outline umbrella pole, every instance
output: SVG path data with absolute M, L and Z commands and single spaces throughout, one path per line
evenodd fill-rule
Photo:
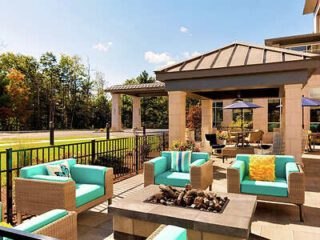
M 304 131 L 304 107 L 302 107 L 302 128 Z
M 244 126 L 243 121 L 244 123 L 243 109 L 241 109 L 241 115 L 242 121 L 241 121 L 242 135 L 242 147 L 244 147 L 244 128 L 243 124 Z

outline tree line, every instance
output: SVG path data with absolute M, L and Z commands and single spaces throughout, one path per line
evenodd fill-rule
M 111 123 L 111 99 L 104 91 L 106 82 L 102 73 L 95 71 L 91 71 L 89 63 L 84 64 L 81 58 L 74 56 L 70 56 L 63 54 L 57 57 L 53 53 L 47 52 L 38 59 L 33 57 L 20 54 L 8 53 L 4 53 L 0 55 L 0 130 L 44 130 L 49 128 L 49 122 L 53 121 L 56 129 L 77 129 L 100 128 L 105 127 L 106 123 Z M 166 97 L 146 97 L 141 99 L 142 123 L 149 128 L 168 128 L 168 101 Z M 122 121 L 125 128 L 132 128 L 132 100 L 130 96 L 124 95 L 121 97 L 122 105 Z M 155 78 L 150 76 L 145 70 L 138 77 L 126 80 L 124 84 L 150 83 L 155 81 Z

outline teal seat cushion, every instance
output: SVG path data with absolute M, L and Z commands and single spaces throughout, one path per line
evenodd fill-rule
M 154 240 L 187 240 L 187 233 L 186 229 L 180 227 L 169 225 L 168 225 L 156 236 L 155 236 Z
M 13 228 L 16 229 L 21 230 L 27 232 L 33 232 L 53 222 L 58 220 L 67 215 L 67 211 L 65 210 L 60 209 L 56 209 L 45 213 L 38 216 L 25 221 L 21 224 Z
M 295 158 L 293 156 L 277 155 L 276 154 L 275 161 L 275 172 L 276 178 L 286 178 L 286 164 L 290 162 L 295 162 Z M 236 157 L 236 161 L 240 160 L 245 162 L 245 176 L 248 176 L 249 174 L 249 161 L 250 163 L 249 155 L 245 154 L 238 154 Z
M 104 195 L 105 193 L 105 191 L 104 186 L 95 184 L 76 184 L 76 207 L 82 206 L 83 205 Z
M 63 163 L 64 161 L 68 161 L 69 166 L 70 168 L 74 165 L 76 164 L 76 159 L 72 158 L 70 159 L 66 159 L 58 161 L 56 161 L 48 163 L 40 164 L 32 166 L 25 167 L 21 169 L 21 174 L 19 175 L 23 178 L 30 178 L 35 175 L 49 175 L 47 170 L 46 165 L 55 165 Z
M 242 193 L 246 193 L 260 195 L 266 195 L 282 197 L 287 197 L 288 195 L 288 185 L 286 179 L 282 178 L 277 178 L 275 182 L 263 181 L 257 181 L 249 180 L 249 176 L 246 176 L 241 183 L 241 191 Z
M 174 186 L 181 187 L 185 187 L 185 185 L 190 183 L 190 173 L 176 172 L 171 172 L 170 170 L 156 176 L 155 179 L 155 184 L 161 184 Z
M 72 179 L 77 183 L 82 184 L 95 184 L 103 186 L 105 185 L 105 173 L 107 169 L 106 167 L 98 166 L 76 164 L 71 167 L 70 166 L 71 175 Z
M 159 157 L 155 158 L 149 161 L 148 162 L 153 164 L 154 166 L 154 175 L 156 176 L 168 170 L 169 170 L 168 159 L 165 157 Z

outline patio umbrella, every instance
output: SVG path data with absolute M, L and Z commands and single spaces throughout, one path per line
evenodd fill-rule
M 301 100 L 302 104 L 302 107 L 311 107 L 320 106 L 320 101 L 308 98 L 307 98 L 303 96 Z M 302 110 L 302 126 L 304 130 L 304 110 Z M 277 106 L 279 108 L 281 107 L 282 109 L 282 104 Z
M 243 109 L 251 109 L 260 108 L 261 106 L 247 102 L 242 101 L 238 100 L 238 101 L 228 106 L 224 107 L 224 109 L 240 109 L 241 111 L 241 120 L 242 138 L 242 148 L 244 145 L 244 131 L 243 124 L 244 122 Z

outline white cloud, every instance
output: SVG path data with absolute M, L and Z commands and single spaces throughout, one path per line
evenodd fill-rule
M 169 54 L 164 52 L 162 53 L 155 53 L 151 51 L 146 51 L 144 55 L 145 60 L 149 62 L 149 63 L 153 63 L 158 64 L 163 63 L 167 65 L 169 65 L 175 63 L 175 62 Z
M 0 41 L 0 51 L 3 50 L 5 50 L 8 45 L 7 43 L 1 40 Z
M 95 49 L 99 51 L 105 51 L 105 52 L 109 50 L 109 49 L 112 45 L 114 43 L 110 42 L 109 42 L 106 44 L 99 42 L 101 43 L 98 43 L 94 45 L 93 44 L 93 49 Z
M 183 26 L 180 27 L 180 32 L 185 33 L 189 32 L 189 29 Z
M 200 55 L 200 53 L 196 51 L 195 50 L 192 54 L 187 51 L 186 51 L 182 53 L 183 57 L 188 58 L 195 57 L 199 55 Z

